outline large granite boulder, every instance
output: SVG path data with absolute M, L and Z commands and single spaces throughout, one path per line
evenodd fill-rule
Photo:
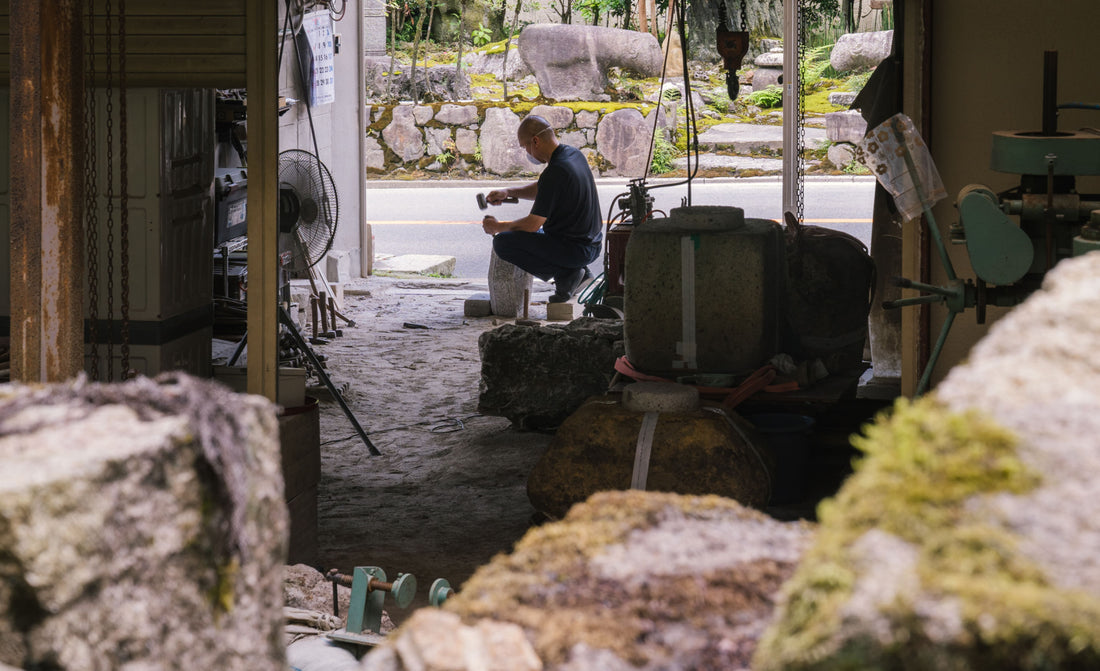
M 530 530 L 510 555 L 501 555 L 479 570 L 439 612 L 421 610 L 364 659 L 363 671 L 469 671 L 488 669 L 519 671 L 746 669 L 771 610 L 780 584 L 791 574 L 811 534 L 804 523 L 781 523 L 721 497 L 692 497 L 632 491 L 602 493 L 573 508 L 566 519 Z
M 561 326 L 520 326 L 507 324 L 482 334 L 479 339 L 479 349 L 482 363 L 478 412 L 506 417 L 517 427 L 537 430 L 555 428 L 588 398 L 606 391 L 615 374 L 614 361 L 624 354 L 621 321 L 585 317 Z
M 235 394 L 215 383 L 181 376 L 164 377 L 160 384 L 144 377 L 118 385 L 75 383 L 43 387 L 1 386 L 0 396 L 0 664 L 37 669 L 205 669 L 282 671 L 285 667 L 282 633 L 282 586 L 287 527 L 275 406 L 260 397 Z
M 520 56 L 534 74 L 544 97 L 554 100 L 578 100 L 609 99 L 606 89 L 608 85 L 607 73 L 610 67 L 619 67 L 643 77 L 660 76 L 663 54 L 657 39 L 650 34 L 637 31 L 593 26 L 548 24 L 526 26 L 518 38 Z
M 836 42 L 830 56 L 830 63 L 837 72 L 849 72 L 870 70 L 874 68 L 891 53 L 893 41 L 893 30 L 856 33 L 849 33 L 841 36 Z
M 652 144 L 654 126 L 635 108 L 618 109 L 602 118 L 597 129 L 596 140 L 597 149 L 609 167 L 602 172 L 606 176 L 622 176 L 632 178 L 644 178 Z
M 1100 668 L 1100 497 L 1100 309 L 1100 255 L 1090 254 L 1060 263 L 1047 277 L 1043 289 L 999 321 L 937 388 L 934 395 L 915 403 L 899 402 L 890 419 L 881 419 L 857 443 L 868 455 L 835 499 L 819 509 L 821 528 L 815 545 L 788 586 L 777 620 L 759 649 L 754 669 L 787 671 L 869 668 L 1012 670 Z
M 496 46 L 491 50 L 480 50 L 471 52 L 463 56 L 463 61 L 470 73 L 479 74 L 492 74 L 502 81 L 506 79 L 510 81 L 518 80 L 532 74 L 531 70 L 519 54 L 516 39 L 512 40 L 506 62 L 504 56 L 504 51 L 502 47 Z
M 718 407 L 691 406 L 669 411 L 645 411 L 652 407 L 659 407 L 678 390 L 691 388 L 666 383 L 653 382 L 629 384 L 623 392 L 592 397 L 560 426 L 553 440 L 528 477 L 528 495 L 533 507 L 553 519 L 561 518 L 570 507 L 597 492 L 635 488 L 683 494 L 715 494 L 731 498 L 747 506 L 761 508 L 767 504 L 771 494 L 774 465 L 760 435 L 738 415 Z M 644 454 L 638 447 L 644 442 L 647 448 Z

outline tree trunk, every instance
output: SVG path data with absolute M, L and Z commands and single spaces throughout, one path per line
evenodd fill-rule
M 649 3 L 648 0 L 638 0 L 638 32 L 648 32 L 649 28 L 648 13 L 648 7 Z
M 386 79 L 386 99 L 390 101 L 392 94 L 392 83 L 394 75 L 394 71 L 396 52 L 396 36 L 398 13 L 396 6 L 393 10 L 393 19 L 391 23 L 390 50 L 391 59 Z
M 656 0 L 644 0 L 649 6 L 650 26 L 648 30 L 654 37 L 659 39 L 658 28 L 658 17 L 657 13 Z
M 506 69 L 512 36 L 514 36 L 517 28 L 519 15 L 522 7 L 522 0 L 516 0 L 515 11 L 511 28 L 510 33 L 506 40 L 504 55 L 502 61 L 502 69 L 501 74 L 503 85 L 503 98 L 505 102 L 508 99 L 507 80 L 507 69 Z
M 458 46 L 456 65 L 456 82 L 461 81 L 461 74 L 463 50 L 463 42 L 465 35 L 464 14 L 465 12 L 466 0 L 460 0 L 459 7 L 458 38 L 457 36 Z
M 427 2 L 420 1 L 420 10 L 415 29 L 413 50 L 412 55 L 412 64 L 411 83 L 412 98 L 415 104 L 419 102 L 419 93 L 417 85 L 417 69 L 418 53 L 426 8 Z
M 425 61 L 423 70 L 424 76 L 424 84 L 425 92 L 435 97 L 435 93 L 431 86 L 430 77 L 427 72 L 428 66 L 428 43 L 430 40 L 431 31 L 435 10 L 435 0 L 429 0 L 428 5 L 428 22 L 424 36 L 425 44 Z

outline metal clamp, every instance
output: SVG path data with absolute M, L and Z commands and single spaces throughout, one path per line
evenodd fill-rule
M 336 585 L 350 587 L 352 591 L 347 621 L 345 629 L 330 633 L 329 637 L 340 641 L 363 645 L 376 645 L 384 639 L 380 632 L 384 600 L 387 592 L 392 594 L 398 608 L 407 608 L 413 600 L 417 587 L 416 578 L 411 574 L 398 574 L 398 579 L 387 583 L 385 572 L 379 567 L 367 567 L 355 567 L 351 576 L 341 574 L 335 569 L 328 572 L 325 577 L 334 584 L 334 596 Z

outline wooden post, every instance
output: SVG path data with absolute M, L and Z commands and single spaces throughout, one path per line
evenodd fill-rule
M 247 75 L 247 103 L 249 146 L 249 176 L 247 197 L 248 273 L 249 282 L 247 324 L 249 344 L 247 380 L 248 392 L 276 400 L 278 371 L 277 216 L 278 121 L 277 116 L 278 79 L 277 72 L 278 3 L 270 0 L 248 0 L 246 41 Z
M 83 369 L 82 277 L 83 155 L 83 41 L 79 0 L 10 0 L 11 86 L 10 161 L 11 173 L 11 379 L 26 382 L 57 382 L 72 378 Z

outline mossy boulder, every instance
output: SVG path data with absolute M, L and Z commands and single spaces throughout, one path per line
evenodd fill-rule
M 1100 669 L 1100 426 L 1100 254 L 1061 263 L 1048 277 L 1042 290 L 1000 321 L 973 350 L 969 361 L 953 370 L 931 397 L 912 403 L 903 401 L 856 442 L 867 453 L 857 471 L 834 500 L 820 507 L 821 531 L 794 578 L 786 586 L 777 621 L 761 643 L 753 668 L 760 670 L 903 669 Z
M 443 607 L 443 616 L 414 617 L 367 657 L 362 668 L 377 671 L 507 668 L 519 670 L 734 669 L 746 667 L 780 584 L 789 576 L 809 540 L 809 527 L 803 523 L 781 523 L 719 496 L 693 497 L 632 491 L 600 493 L 573 508 L 564 520 L 530 530 L 510 555 L 501 555 L 477 571 Z M 502 659 L 501 649 L 511 651 L 512 664 L 493 666 L 486 661 Z M 452 641 L 441 653 L 434 641 Z M 516 640 L 516 627 L 525 635 Z

